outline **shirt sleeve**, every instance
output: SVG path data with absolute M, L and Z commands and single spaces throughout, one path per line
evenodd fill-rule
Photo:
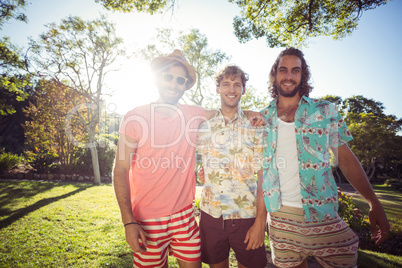
M 146 141 L 150 131 L 149 120 L 147 120 L 147 116 L 138 109 L 133 110 L 128 112 L 123 118 L 120 125 L 119 133 L 130 137 L 134 139 L 138 142 L 138 146 L 142 146 Z
M 333 147 L 338 147 L 352 140 L 353 138 L 344 120 L 337 110 L 336 109 L 335 105 L 331 104 L 329 106 L 330 111 L 330 115 L 332 115 L 330 118 L 330 136 L 329 134 L 330 140 L 330 146 Z

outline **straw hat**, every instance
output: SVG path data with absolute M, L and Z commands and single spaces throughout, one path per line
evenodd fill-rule
M 167 66 L 173 64 L 174 61 L 179 62 L 185 67 L 187 71 L 189 76 L 188 87 L 187 89 L 190 89 L 195 84 L 196 80 L 196 73 L 194 69 L 188 62 L 184 56 L 181 50 L 177 49 L 170 54 L 166 56 L 162 56 L 154 58 L 151 62 L 150 64 L 151 68 L 152 71 L 156 72 L 162 68 Z

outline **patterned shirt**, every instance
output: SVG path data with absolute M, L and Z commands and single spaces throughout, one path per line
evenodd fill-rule
M 257 180 L 255 173 L 262 169 L 263 133 L 263 127 L 253 127 L 241 109 L 239 109 L 234 118 L 225 125 L 225 118 L 219 110 L 214 117 L 208 121 L 203 122 L 199 129 L 199 138 L 197 146 L 197 151 L 202 157 L 202 163 L 205 175 L 205 181 L 202 192 L 200 206 L 201 210 L 216 218 L 223 216 L 223 219 L 243 219 L 256 217 L 257 193 Z
M 306 221 L 319 221 L 334 218 L 338 210 L 338 200 L 337 187 L 332 174 L 329 149 L 338 147 L 353 139 L 351 134 L 335 106 L 328 101 L 313 99 L 303 96 L 300 101 L 295 116 L 295 127 L 297 147 L 297 155 L 301 188 L 302 203 Z M 264 199 L 267 210 L 273 212 L 281 208 L 281 198 L 278 172 L 275 154 L 276 150 L 278 123 L 277 112 L 277 101 L 273 100 L 266 108 L 261 111 L 267 122 L 264 138 L 268 143 L 264 150 L 264 176 L 263 185 Z

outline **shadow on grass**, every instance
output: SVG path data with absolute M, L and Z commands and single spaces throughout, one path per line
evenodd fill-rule
M 28 214 L 34 211 L 59 200 L 69 197 L 87 189 L 94 186 L 89 184 L 87 185 L 77 185 L 78 189 L 62 195 L 54 197 L 49 198 L 45 198 L 31 205 L 15 210 L 5 209 L 4 206 L 11 203 L 15 202 L 16 199 L 21 198 L 28 198 L 36 195 L 50 190 L 55 187 L 59 187 L 63 185 L 63 184 L 44 182 L 46 183 L 37 182 L 33 183 L 10 181 L 4 182 L 3 180 L 0 184 L 0 189 L 2 194 L 0 196 L 0 216 L 8 216 L 8 217 L 0 221 L 0 229 L 4 228 Z
M 1 191 L 0 200 L 0 205 L 1 213 L 0 215 L 4 215 L 2 209 L 4 209 L 4 206 L 8 205 L 13 202 L 17 199 L 22 197 L 27 198 L 34 196 L 37 194 L 45 192 L 59 185 L 48 182 L 36 182 L 34 183 L 25 181 L 2 180 L 4 181 L 0 181 L 0 193 Z
M 386 267 L 389 268 L 396 268 L 400 267 L 401 263 L 397 261 L 393 261 L 388 258 L 378 255 L 374 254 L 370 254 L 366 252 L 359 251 L 358 254 L 358 267 L 382 268 Z

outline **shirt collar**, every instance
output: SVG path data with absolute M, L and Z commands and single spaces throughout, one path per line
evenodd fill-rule
M 310 105 L 312 104 L 312 99 L 303 95 L 299 103 L 299 105 L 303 103 L 306 103 Z
M 312 104 L 312 99 L 303 95 L 300 100 L 298 105 L 306 103 L 310 105 Z M 268 108 L 275 108 L 277 107 L 277 103 L 278 99 L 277 98 L 275 99 L 269 103 Z
M 234 118 L 231 120 L 229 121 L 231 122 L 237 120 L 239 118 L 243 118 L 244 116 L 244 112 L 240 106 L 239 107 L 236 113 L 235 114 Z M 223 118 L 224 116 L 221 109 L 218 109 L 215 115 L 215 117 L 221 117 Z

